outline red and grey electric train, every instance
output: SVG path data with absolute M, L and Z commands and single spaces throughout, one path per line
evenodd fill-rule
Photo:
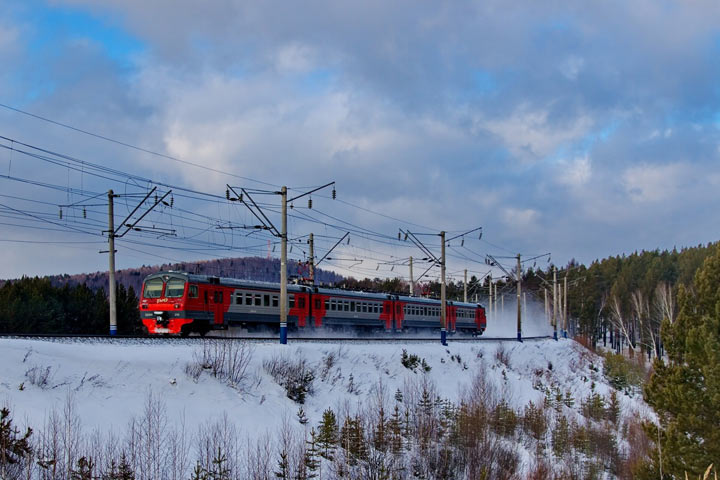
M 139 307 L 142 322 L 149 334 L 172 334 L 187 335 L 193 331 L 203 335 L 213 329 L 223 329 L 233 326 L 251 327 L 256 326 L 279 327 L 279 311 L 280 284 L 241 280 L 168 271 L 150 275 L 144 281 Z M 387 332 L 402 332 L 419 329 L 440 329 L 440 300 L 391 294 L 369 293 L 322 287 L 289 284 L 288 289 L 288 327 L 298 330 L 341 327 L 365 330 L 383 330 Z M 479 304 L 448 301 L 446 315 L 448 332 L 465 332 L 477 335 L 482 334 L 486 327 L 485 309 Z

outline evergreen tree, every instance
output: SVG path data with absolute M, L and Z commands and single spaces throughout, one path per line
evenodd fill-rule
M 307 416 L 306 415 L 302 406 L 301 405 L 297 413 L 299 423 L 303 425 L 306 425 L 309 421 Z
M 20 436 L 20 431 L 12 425 L 12 419 L 8 408 L 2 408 L 0 411 L 0 478 L 11 478 L 11 474 L 19 473 L 22 467 L 21 463 L 23 459 L 32 453 L 32 447 L 29 440 L 32 434 L 32 430 L 29 427 L 24 434 Z
M 334 451 L 338 441 L 338 426 L 335 414 L 332 409 L 329 408 L 324 411 L 321 422 L 319 426 L 318 439 L 318 445 L 320 449 L 320 455 L 332 461 Z
M 389 438 L 391 452 L 395 455 L 401 455 L 403 447 L 402 420 L 399 407 L 396 403 L 387 427 Z
M 191 479 L 189 480 L 209 480 L 208 473 L 201 465 L 199 461 L 197 461 L 195 466 L 191 475 Z
M 340 444 L 350 458 L 352 465 L 356 464 L 358 460 L 363 460 L 367 458 L 368 449 L 365 441 L 364 430 L 360 418 L 356 417 L 347 417 L 340 432 Z
M 211 462 L 212 466 L 210 471 L 208 471 L 208 480 L 230 480 L 231 471 L 226 465 L 227 461 L 227 457 L 223 453 L 220 446 L 218 446 L 217 452 Z
M 710 463 L 717 462 L 720 457 L 720 361 L 720 268 L 720 248 L 716 248 L 714 254 L 706 259 L 694 280 L 694 291 L 681 288 L 678 294 L 679 315 L 673 324 L 667 318 L 662 322 L 661 335 L 666 348 L 669 363 L 656 359 L 654 373 L 646 386 L 645 393 L 647 401 L 658 412 L 663 430 L 661 445 L 663 452 L 672 452 L 672 455 L 663 455 L 663 471 L 679 477 L 686 473 L 696 476 L 701 475 Z
M 318 435 L 314 428 L 311 428 L 310 437 L 306 442 L 306 447 L 304 457 L 303 459 L 305 472 L 305 479 L 317 478 L 320 465 L 318 443 Z
M 288 455 L 287 451 L 284 450 L 280 452 L 280 459 L 278 463 L 277 471 L 274 472 L 276 478 L 283 480 L 290 480 L 289 474 L 289 470 Z
M 76 468 L 71 470 L 70 475 L 70 480 L 94 480 L 94 475 L 95 465 L 91 457 L 87 458 L 83 456 L 78 459 L 76 464 Z

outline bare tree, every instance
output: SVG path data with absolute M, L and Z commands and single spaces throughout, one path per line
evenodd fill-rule
M 676 308 L 674 294 L 671 286 L 665 282 L 660 282 L 655 289 L 654 306 L 657 315 L 661 321 L 667 319 L 671 324 L 675 322 L 676 312 Z
M 611 324 L 616 327 L 617 331 L 625 338 L 628 344 L 628 348 L 633 352 L 636 350 L 632 340 L 630 329 L 631 329 L 630 320 L 624 314 L 619 300 L 617 296 L 613 295 L 609 302 Z

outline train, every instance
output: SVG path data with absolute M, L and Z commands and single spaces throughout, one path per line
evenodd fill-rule
M 144 278 L 139 305 L 140 316 L 144 329 L 150 335 L 187 335 L 197 333 L 204 336 L 210 331 L 238 327 L 252 329 L 256 327 L 278 328 L 280 320 L 280 284 L 193 274 L 173 271 L 163 271 Z M 406 295 L 365 292 L 290 283 L 287 287 L 288 300 L 287 323 L 290 330 L 300 332 L 324 328 L 395 333 L 424 330 L 440 330 L 441 300 Z M 451 301 L 446 303 L 447 331 L 481 335 L 486 327 L 485 309 L 481 304 Z

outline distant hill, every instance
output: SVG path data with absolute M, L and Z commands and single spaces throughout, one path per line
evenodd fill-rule
M 252 280 L 274 282 L 280 282 L 280 260 L 273 258 L 269 259 L 260 257 L 239 257 L 232 258 L 147 266 L 116 271 L 116 281 L 127 288 L 132 287 L 136 292 L 140 292 L 143 279 L 150 274 L 165 270 L 170 270 L 201 274 Z M 107 291 L 108 281 L 108 271 L 69 275 L 69 274 L 48 276 L 52 285 L 57 287 L 66 285 L 73 286 L 84 284 L 93 291 L 103 288 Z M 333 272 L 317 269 L 315 276 L 317 284 L 331 284 L 343 282 L 345 278 Z M 288 277 L 307 275 L 307 270 L 304 265 L 290 260 L 288 266 Z

